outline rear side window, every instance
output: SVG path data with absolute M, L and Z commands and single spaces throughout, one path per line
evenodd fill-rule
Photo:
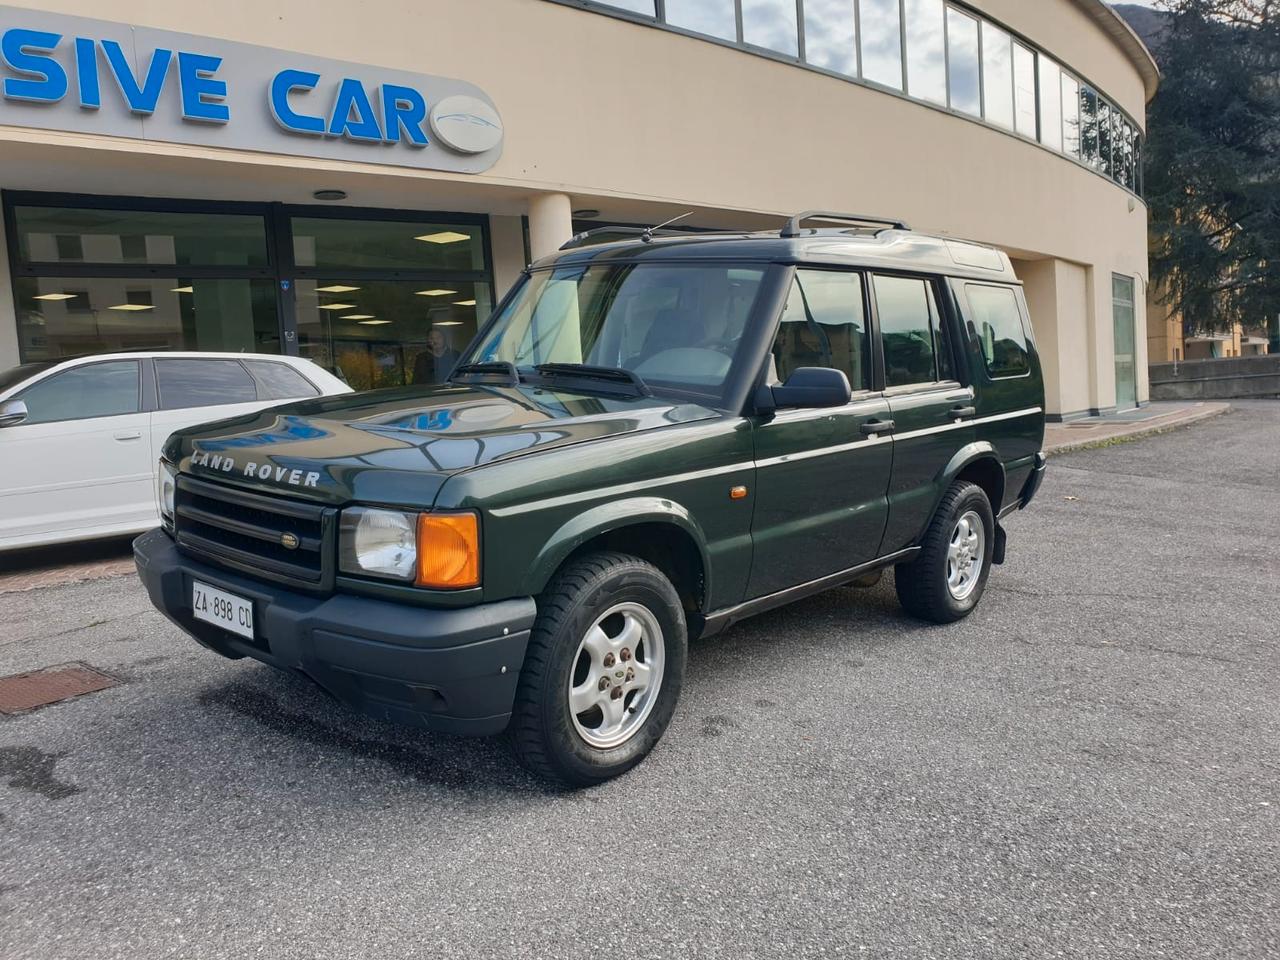
M 949 339 L 938 308 L 932 282 L 924 279 L 876 275 L 874 279 L 877 311 L 883 344 L 887 387 L 910 386 L 954 379 Z
M 244 361 L 259 384 L 260 399 L 279 400 L 314 397 L 319 395 L 320 391 L 296 370 L 285 363 L 269 361 Z
M 1030 372 L 1030 364 L 1028 343 L 1017 298 L 1013 290 L 1007 287 L 967 284 L 966 289 L 973 325 L 981 347 L 987 370 L 991 377 L 998 378 L 1023 376 Z
M 866 390 L 871 388 L 868 333 L 861 275 L 857 273 L 815 270 L 798 270 L 786 304 L 773 350 L 774 382 L 784 381 L 797 369 L 803 367 L 830 367 L 845 373 L 853 390 Z
M 110 361 L 77 367 L 54 374 L 31 386 L 14 399 L 23 400 L 29 410 L 24 425 L 114 416 L 137 413 L 140 409 L 139 368 L 137 361 Z
M 230 359 L 157 359 L 155 363 L 161 408 L 167 410 L 257 401 L 258 395 L 253 379 L 239 361 Z

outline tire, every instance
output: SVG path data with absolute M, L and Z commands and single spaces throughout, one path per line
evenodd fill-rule
M 538 600 L 538 612 L 526 653 L 507 735 L 519 763 L 537 776 L 571 786 L 589 786 L 621 775 L 645 758 L 665 732 L 678 701 L 687 661 L 687 626 L 679 594 L 662 572 L 646 561 L 621 553 L 595 553 L 572 562 L 557 573 Z
M 990 501 L 981 487 L 968 482 L 956 481 L 948 488 L 921 542 L 922 550 L 912 561 L 897 566 L 895 573 L 896 589 L 901 605 L 913 617 L 936 624 L 949 624 L 967 617 L 981 600 L 989 574 L 995 542 L 995 521 Z M 970 536 L 961 531 L 961 522 L 966 521 Z M 957 570 L 964 570 L 968 575 L 957 575 Z

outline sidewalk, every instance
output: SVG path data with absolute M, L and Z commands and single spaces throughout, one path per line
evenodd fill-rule
M 1169 402 L 1152 402 L 1140 408 L 1102 417 L 1093 417 L 1064 424 L 1050 424 L 1046 426 L 1045 449 L 1051 455 L 1094 446 L 1101 446 L 1176 429 L 1228 413 L 1231 408 L 1228 402 L 1201 402 L 1173 401 Z

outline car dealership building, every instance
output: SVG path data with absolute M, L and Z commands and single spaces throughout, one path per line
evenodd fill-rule
M 1067 419 L 1145 402 L 1147 246 L 1141 170 L 1145 108 L 1160 78 L 1143 44 L 1101 0 L 462 0 L 336 4 L 284 0 L 162 5 L 138 0 L 45 0 L 39 10 L 0 6 L 0 174 L 6 256 L 0 265 L 0 364 L 139 348 L 297 353 L 339 368 L 355 388 L 435 380 L 528 262 L 555 250 L 577 231 L 604 224 L 654 224 L 685 214 L 690 228 L 772 228 L 800 209 L 848 210 L 906 219 L 917 229 L 983 241 L 1007 251 L 1025 285 L 1044 364 L 1050 417 Z

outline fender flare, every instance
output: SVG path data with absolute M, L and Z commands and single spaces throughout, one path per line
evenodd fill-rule
M 704 597 L 710 597 L 712 571 L 704 532 L 687 508 L 669 499 L 657 497 L 636 497 L 600 504 L 576 516 L 566 522 L 549 538 L 533 561 L 528 582 L 529 591 L 533 596 L 541 593 L 554 574 L 573 552 L 600 535 L 640 524 L 664 523 L 679 529 L 689 536 L 698 551 L 704 578 Z
M 1004 465 L 1000 459 L 994 446 L 988 441 L 975 441 L 963 447 L 955 453 L 938 477 L 938 493 L 930 513 L 930 518 L 935 514 L 947 488 L 966 467 L 981 460 L 989 460 L 998 468 L 1001 478 L 1001 494 L 1005 492 L 1007 481 Z M 993 514 L 999 515 L 1001 503 L 992 503 Z

